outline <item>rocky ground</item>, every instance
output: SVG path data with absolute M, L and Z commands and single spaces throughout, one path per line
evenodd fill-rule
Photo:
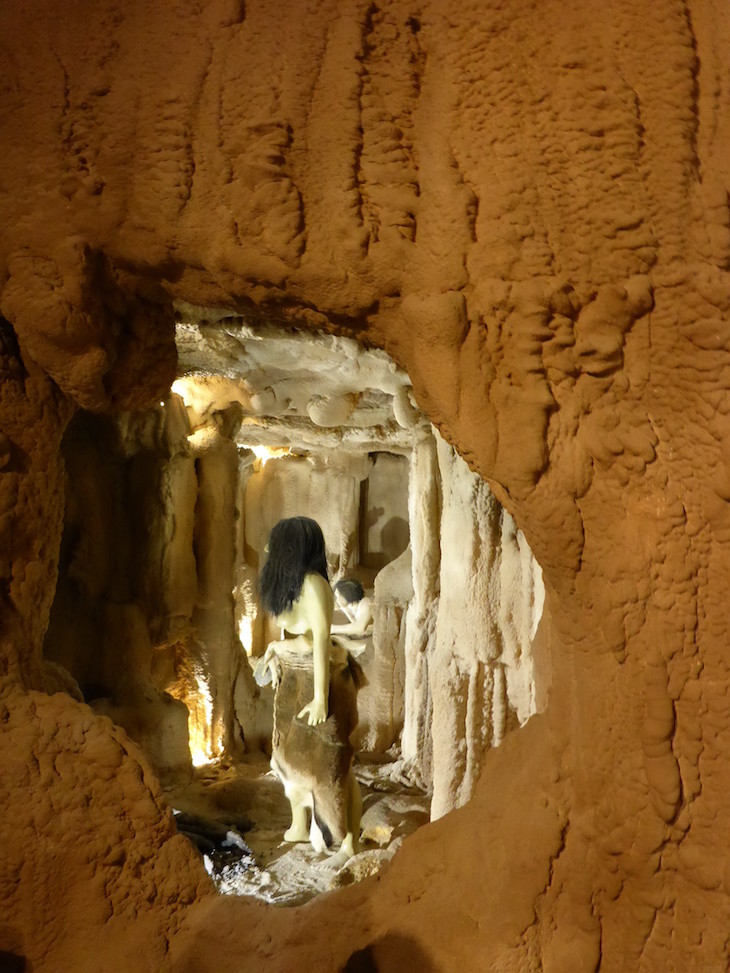
M 254 754 L 233 765 L 217 763 L 196 769 L 192 781 L 168 787 L 166 795 L 178 818 L 178 826 L 198 845 L 217 886 L 222 894 L 253 896 L 276 905 L 299 905 L 327 890 L 354 882 L 377 872 L 384 862 L 391 858 L 406 837 L 428 821 L 430 800 L 425 792 L 409 785 L 401 773 L 397 755 L 362 756 L 354 768 L 362 789 L 363 805 L 361 851 L 347 861 L 336 850 L 320 855 L 307 843 L 289 844 L 281 837 L 290 823 L 289 806 L 281 786 L 263 754 Z

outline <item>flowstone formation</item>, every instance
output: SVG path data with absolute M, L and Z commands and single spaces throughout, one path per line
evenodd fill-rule
M 35 969 L 193 970 L 398 969 L 537 971 L 720 971 L 728 968 L 730 736 L 727 653 L 730 516 L 727 380 L 730 352 L 729 11 L 714 0 L 510 3 L 311 0 L 307 3 L 221 0 L 189 5 L 9 1 L 2 6 L 0 220 L 0 948 L 9 962 Z M 41 655 L 56 587 L 65 502 L 61 440 L 73 413 L 147 409 L 166 395 L 175 376 L 174 305 L 179 302 L 246 315 L 250 322 L 346 336 L 388 352 L 410 377 L 416 402 L 446 443 L 419 462 L 466 463 L 510 514 L 543 571 L 546 604 L 536 642 L 540 714 L 472 763 L 480 775 L 472 801 L 413 835 L 380 876 L 299 909 L 278 910 L 216 895 L 160 800 L 147 760 L 110 721 L 76 701 Z M 492 673 L 489 657 L 467 673 L 457 644 L 430 660 L 445 675 L 442 700 Z M 436 622 L 415 594 L 423 634 Z M 444 785 L 446 804 L 458 803 L 458 780 Z M 425 546 L 422 572 L 435 569 Z

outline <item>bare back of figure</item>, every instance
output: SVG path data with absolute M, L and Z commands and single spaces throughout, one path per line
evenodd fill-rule
M 291 806 L 292 824 L 283 837 L 293 842 L 310 840 L 320 852 L 339 839 L 344 858 L 357 851 L 361 811 L 361 796 L 352 768 L 354 753 L 350 738 L 357 724 L 357 691 L 364 679 L 361 669 L 329 635 L 335 601 L 330 586 L 320 574 L 311 573 L 305 576 L 299 596 L 288 609 L 278 615 L 275 621 L 283 630 L 296 637 L 273 643 L 267 648 L 267 657 L 276 653 L 281 663 L 280 677 L 277 681 L 272 746 L 272 767 L 281 779 Z M 307 808 L 312 811 L 312 828 L 307 830 Z M 311 693 L 312 701 L 300 708 L 301 702 Z

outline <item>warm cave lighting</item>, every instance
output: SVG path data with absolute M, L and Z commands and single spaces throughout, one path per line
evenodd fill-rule
M 182 398 L 186 406 L 193 406 L 193 390 L 194 386 L 191 381 L 183 378 L 178 378 L 173 383 L 171 387 L 171 391 Z
M 187 436 L 188 443 L 196 450 L 203 450 L 215 444 L 218 438 L 218 434 L 215 428 L 211 426 L 202 426 Z
M 211 763 L 220 757 L 222 750 L 219 727 L 217 733 L 213 723 L 213 708 L 211 690 L 203 675 L 198 672 L 195 676 L 198 691 L 195 697 L 187 700 L 189 713 L 188 722 L 189 745 L 193 767 L 200 767 Z
M 248 657 L 250 657 L 253 650 L 253 618 L 242 614 L 238 624 L 239 639 Z
M 251 450 L 260 462 L 261 467 L 265 466 L 269 459 L 274 459 L 286 456 L 291 455 L 291 450 L 286 447 L 268 447 L 260 445 L 248 445 L 247 448 Z

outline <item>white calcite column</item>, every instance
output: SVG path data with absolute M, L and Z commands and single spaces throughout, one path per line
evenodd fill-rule
M 471 796 L 481 771 L 483 756 L 488 748 L 499 744 L 510 727 L 524 723 L 535 710 L 531 642 L 542 605 L 541 575 L 523 536 L 491 492 L 486 482 L 473 472 L 453 448 L 437 435 L 437 444 L 442 493 L 440 591 L 435 643 L 429 667 L 433 712 L 433 784 L 432 819 L 464 804 Z
M 360 660 L 367 674 L 368 685 L 361 689 L 358 698 L 359 723 L 356 733 L 357 749 L 384 753 L 397 741 L 403 727 L 405 675 L 406 612 L 413 595 L 411 552 L 409 547 L 400 557 L 390 563 L 377 574 L 374 584 L 372 637 L 365 639 L 366 649 Z
M 211 708 L 212 756 L 218 756 L 223 749 L 229 752 L 242 748 L 242 741 L 235 718 L 233 703 L 233 688 L 242 662 L 246 664 L 235 627 L 233 592 L 234 560 L 235 503 L 238 470 L 237 449 L 230 440 L 216 437 L 197 458 L 198 490 L 195 525 L 195 548 L 198 582 L 198 600 L 193 619 L 194 636 L 199 645 L 209 681 Z
M 413 576 L 413 596 L 406 615 L 404 716 L 402 740 L 402 755 L 405 771 L 416 781 L 430 788 L 432 778 L 432 752 L 431 737 L 432 703 L 429 677 L 430 657 L 434 647 L 439 600 L 439 581 L 440 547 L 438 526 L 440 521 L 440 480 L 435 439 L 429 435 L 419 440 L 413 447 L 410 470 L 409 513 Z

